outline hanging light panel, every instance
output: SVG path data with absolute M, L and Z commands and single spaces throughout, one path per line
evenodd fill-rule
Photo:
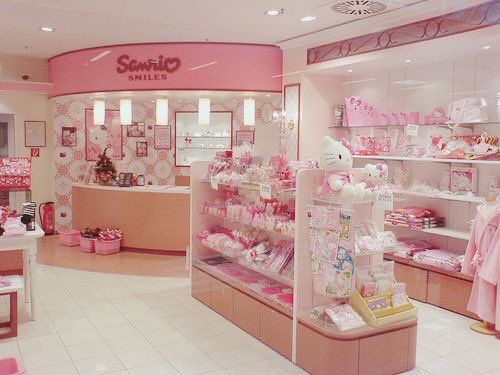
M 105 125 L 105 101 L 101 100 L 95 100 L 93 104 L 93 115 L 94 125 Z
M 130 99 L 124 99 L 120 100 L 120 124 L 123 125 L 131 125 L 132 123 L 132 103 Z
M 251 98 L 247 99 L 244 99 L 244 118 L 243 125 L 250 126 L 255 126 L 255 100 Z
M 198 111 L 199 115 L 199 124 L 202 125 L 209 125 L 210 123 L 210 116 L 211 106 L 210 99 L 206 98 L 200 98 L 199 101 Z
M 169 121 L 169 103 L 168 99 L 160 98 L 156 100 L 156 125 L 168 125 Z

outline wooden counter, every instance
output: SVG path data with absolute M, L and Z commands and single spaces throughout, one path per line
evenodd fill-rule
M 189 243 L 189 225 L 190 189 L 185 187 L 175 187 L 169 188 L 161 186 L 136 187 L 130 188 L 108 187 L 94 185 L 74 184 L 72 190 L 72 204 L 73 228 L 79 230 L 89 227 L 113 227 L 120 228 L 123 232 L 124 238 L 121 246 L 126 249 L 178 252 L 184 253 Z

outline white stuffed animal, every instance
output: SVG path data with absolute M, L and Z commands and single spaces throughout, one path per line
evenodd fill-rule
M 323 138 L 320 157 L 320 168 L 326 172 L 320 192 L 323 195 L 336 194 L 342 202 L 346 202 L 356 200 L 362 200 L 365 194 L 365 189 L 363 184 L 353 185 L 350 170 L 352 169 L 353 159 L 349 150 L 339 142 L 335 141 L 330 137 L 327 136 Z

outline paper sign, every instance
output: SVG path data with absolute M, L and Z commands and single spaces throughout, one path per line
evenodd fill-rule
M 260 196 L 265 199 L 271 199 L 272 197 L 272 186 L 268 184 L 260 184 Z
M 408 124 L 406 127 L 406 134 L 409 136 L 418 136 L 419 130 L 419 125 Z
M 210 182 L 211 184 L 212 189 L 217 190 L 218 190 L 218 180 L 217 176 L 211 176 Z
M 393 192 L 388 190 L 378 190 L 376 198 L 376 203 L 375 201 L 376 206 L 385 210 L 393 210 L 394 207 Z

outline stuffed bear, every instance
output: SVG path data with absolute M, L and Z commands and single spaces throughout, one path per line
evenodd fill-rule
M 335 141 L 330 137 L 327 136 L 323 138 L 320 157 L 320 168 L 325 171 L 325 175 L 322 186 L 320 189 L 320 195 L 329 195 L 333 194 L 337 195 L 341 202 L 346 202 L 356 200 L 362 200 L 365 194 L 365 190 L 362 184 L 353 185 L 350 170 L 352 169 L 353 159 L 349 150 L 339 142 Z

